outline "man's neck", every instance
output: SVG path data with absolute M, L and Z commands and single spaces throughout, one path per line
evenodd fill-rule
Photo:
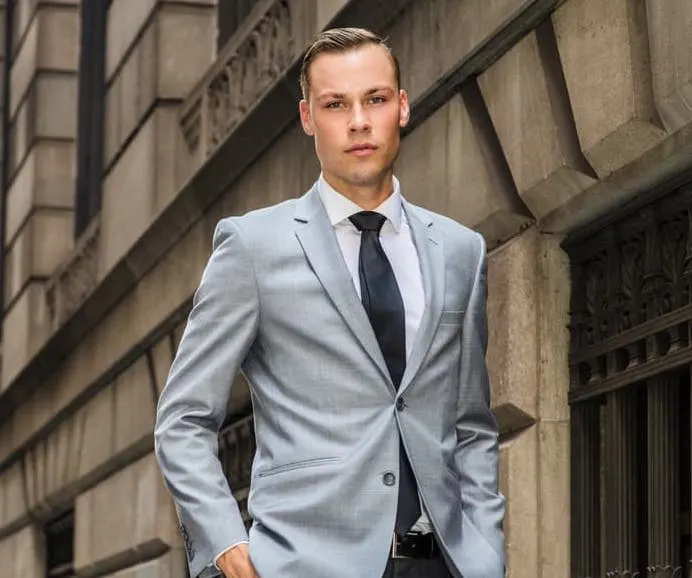
M 390 171 L 380 182 L 372 185 L 360 186 L 354 186 L 344 182 L 328 174 L 323 173 L 323 177 L 328 184 L 337 192 L 350 200 L 364 210 L 369 211 L 373 210 L 382 204 L 394 192 L 394 184 L 393 175 Z

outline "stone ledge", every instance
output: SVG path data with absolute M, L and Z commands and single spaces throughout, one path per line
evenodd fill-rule
M 642 206 L 665 191 L 673 189 L 684 181 L 689 181 L 692 170 L 692 122 L 667 137 L 636 160 L 615 171 L 563 205 L 546 215 L 540 222 L 543 231 L 565 235 L 587 236 L 592 233 L 615 221 L 622 210 Z

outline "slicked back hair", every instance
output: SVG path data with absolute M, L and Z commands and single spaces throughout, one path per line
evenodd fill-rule
M 372 31 L 362 28 L 346 27 L 348 28 L 336 28 L 323 31 L 308 48 L 303 59 L 300 75 L 300 84 L 303 97 L 306 101 L 309 97 L 310 83 L 310 66 L 320 54 L 344 53 L 369 45 L 378 45 L 384 47 L 393 63 L 397 88 L 400 88 L 400 67 L 397 59 L 383 38 Z

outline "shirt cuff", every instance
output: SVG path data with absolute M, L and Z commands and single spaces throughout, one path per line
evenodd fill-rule
M 243 540 L 235 543 L 222 551 L 214 558 L 214 565 L 217 570 L 221 571 L 221 570 L 218 565 L 218 561 L 221 556 L 233 548 L 241 544 L 249 544 L 249 541 L 245 540 Z

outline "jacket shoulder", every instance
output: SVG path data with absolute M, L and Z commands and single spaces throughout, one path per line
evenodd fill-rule
M 449 217 L 409 203 L 408 205 L 417 217 L 427 224 L 432 222 L 432 226 L 443 235 L 444 241 L 460 248 L 471 249 L 477 252 L 486 250 L 486 245 L 485 240 L 482 234 L 468 227 Z
M 290 223 L 295 212 L 297 199 L 291 199 L 266 207 L 253 210 L 241 215 L 228 216 L 219 220 L 217 228 L 238 230 L 245 239 L 250 240 L 256 239 L 271 238 L 276 235 L 282 223 Z

